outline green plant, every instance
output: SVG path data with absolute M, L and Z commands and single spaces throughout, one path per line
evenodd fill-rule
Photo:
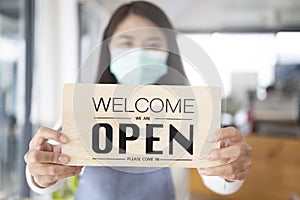
M 75 195 L 76 190 L 77 190 L 79 178 L 79 175 L 77 175 L 75 176 L 69 177 L 66 182 L 65 182 L 61 188 L 53 193 L 52 194 L 52 199 L 55 200 L 73 200 Z

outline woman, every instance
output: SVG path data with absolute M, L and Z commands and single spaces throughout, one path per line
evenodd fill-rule
M 163 30 L 155 29 L 142 34 L 138 31 L 129 30 L 142 30 L 150 27 L 174 29 L 165 15 L 158 7 L 146 2 L 133 2 L 121 6 L 113 15 L 104 33 L 103 42 L 109 38 L 109 42 L 102 45 L 98 78 L 98 83 L 145 84 L 187 84 L 186 78 L 180 58 L 175 54 L 164 51 L 179 52 L 174 35 L 166 35 Z M 85 167 L 80 179 L 78 190 L 75 199 L 188 199 L 188 181 L 189 175 L 187 169 L 175 169 L 164 168 L 145 173 L 130 173 L 107 167 Z M 238 190 L 245 179 L 249 176 L 251 165 L 251 149 L 239 131 L 234 128 L 230 127 L 222 129 L 215 141 L 221 142 L 221 149 L 214 150 L 205 157 L 210 160 L 222 160 L 219 166 L 198 170 L 206 186 L 217 193 L 229 194 Z M 83 167 L 65 166 L 69 159 L 67 155 L 62 155 L 60 147 L 53 147 L 45 141 L 49 138 L 61 143 L 67 143 L 68 139 L 61 133 L 48 128 L 40 128 L 31 141 L 29 150 L 25 157 L 27 165 L 27 177 L 30 188 L 39 193 L 51 193 L 62 185 L 63 179 L 80 173 Z M 159 70 L 148 64 L 154 61 L 158 62 Z M 118 57 L 127 52 L 133 52 L 124 56 Z M 144 68 L 139 66 L 149 66 Z

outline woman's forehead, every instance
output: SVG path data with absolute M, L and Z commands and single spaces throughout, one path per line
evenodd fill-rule
M 156 25 L 150 20 L 144 17 L 133 14 L 127 16 L 117 27 L 114 33 L 115 38 L 127 39 L 142 38 L 152 38 L 156 39 L 158 38 L 162 39 L 164 37 L 163 33 L 157 25 Z

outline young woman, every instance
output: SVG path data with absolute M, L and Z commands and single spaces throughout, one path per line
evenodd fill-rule
M 109 42 L 102 45 L 98 78 L 98 83 L 140 84 L 188 84 L 179 56 L 170 52 L 179 52 L 174 35 L 166 35 L 164 31 L 158 28 L 174 29 L 163 12 L 152 4 L 142 1 L 137 1 L 120 6 L 112 17 L 104 33 L 103 41 L 112 38 Z M 169 168 L 163 168 L 144 173 L 131 173 L 108 167 L 85 167 L 81 175 L 78 189 L 76 195 L 76 199 L 150 199 L 161 200 L 172 199 L 188 199 L 189 195 L 188 181 L 189 177 L 189 169 Z M 64 179 L 80 173 L 83 167 L 65 166 L 70 157 L 61 153 L 60 147 L 54 147 L 47 143 L 46 139 L 52 139 L 60 143 L 67 143 L 68 139 L 61 133 L 52 129 L 41 127 L 31 140 L 29 150 L 25 157 L 27 165 L 27 180 L 32 190 L 39 193 L 51 193 L 60 187 Z M 251 149 L 239 131 L 234 128 L 230 127 L 222 129 L 216 141 L 221 141 L 221 149 L 213 150 L 206 158 L 212 160 L 222 160 L 219 166 L 198 170 L 206 186 L 215 192 L 222 194 L 229 194 L 238 190 L 245 179 L 249 176 L 251 165 Z M 120 57 L 118 61 L 113 60 L 119 56 L 138 48 L 137 52 Z M 155 61 L 159 64 L 159 70 L 148 64 Z M 141 34 L 142 29 L 151 30 Z M 155 27 L 150 29 L 146 27 Z M 128 73 L 134 71 L 136 73 Z

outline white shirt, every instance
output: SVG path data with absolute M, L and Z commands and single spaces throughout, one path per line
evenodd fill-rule
M 180 200 L 189 199 L 189 181 L 190 173 L 189 175 L 190 170 L 183 168 L 171 168 L 172 181 L 173 181 L 175 196 L 175 200 Z M 222 178 L 215 176 L 206 176 L 200 175 L 203 181 L 207 188 L 208 188 L 214 192 L 219 194 L 226 195 L 231 194 L 239 190 L 243 183 L 243 181 L 239 181 L 229 182 L 226 181 Z M 60 180 L 54 184 L 46 188 L 41 188 L 35 185 L 33 181 L 30 173 L 28 167 L 26 167 L 26 177 L 29 187 L 35 192 L 39 194 L 50 194 L 60 188 L 66 179 Z

